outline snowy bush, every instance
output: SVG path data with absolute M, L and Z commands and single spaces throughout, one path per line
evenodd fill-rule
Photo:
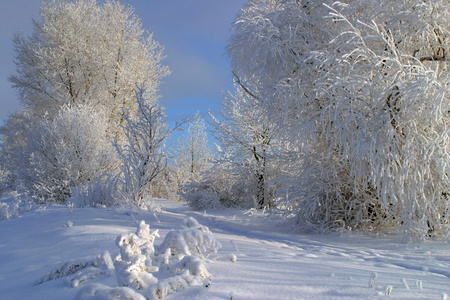
M 154 254 L 154 244 L 155 237 L 159 236 L 157 231 L 151 233 L 149 227 L 143 220 L 139 225 L 136 234 L 130 233 L 126 234 L 122 234 L 117 238 L 116 243 L 120 250 L 120 254 L 116 259 L 115 266 L 117 281 L 120 286 L 130 286 L 139 290 L 145 289 L 159 281 L 150 272 L 158 269 L 152 266 L 152 257 Z
M 165 239 L 159 248 L 159 253 L 166 253 L 169 249 L 172 256 L 173 255 L 194 256 L 207 258 L 212 253 L 216 253 L 221 246 L 217 239 L 213 236 L 208 227 L 201 225 L 193 217 L 189 217 L 186 222 L 186 226 L 174 231 L 172 231 L 167 234 Z
M 179 182 L 177 176 L 177 171 L 175 167 L 168 164 L 164 170 L 150 183 L 149 190 L 148 194 L 155 198 L 167 199 L 175 201 L 181 201 L 180 197 L 178 193 Z
M 22 198 L 17 196 L 12 195 L 0 199 L 0 220 L 5 220 L 17 217 L 25 213 L 33 210 L 37 207 L 34 201 L 30 199 L 26 198 Z
M 112 274 L 111 270 L 113 270 L 114 266 L 110 255 L 108 251 L 106 251 L 94 259 L 80 260 L 74 260 L 69 262 L 65 262 L 46 274 L 36 282 L 36 285 L 42 284 L 48 281 L 66 277 L 66 282 L 72 287 L 76 287 L 83 283 L 94 279 L 100 276 Z
M 248 0 L 237 16 L 228 48 L 234 71 L 242 87 L 250 87 L 258 92 L 253 102 L 269 124 L 271 135 L 277 137 L 276 155 L 289 172 L 277 181 L 283 184 L 285 199 L 282 203 L 289 218 L 296 212 L 295 227 L 320 232 L 344 228 L 396 232 L 408 241 L 427 238 L 445 230 L 449 223 L 448 191 L 450 187 L 446 169 L 450 162 L 449 150 L 448 85 L 449 42 L 450 38 L 448 1 L 395 1 L 342 1 Z
M 185 202 L 192 208 L 196 210 L 199 210 L 215 208 L 219 208 L 223 206 L 221 199 L 224 199 L 217 188 L 217 183 L 208 179 L 208 177 L 204 177 L 206 178 L 200 182 L 192 181 L 185 184 L 181 187 L 180 195 Z
M 107 137 L 107 124 L 105 116 L 87 104 L 77 106 L 63 106 L 51 121 L 45 118 L 35 123 L 27 124 L 26 134 L 27 142 L 19 149 L 15 147 L 10 149 L 8 145 L 7 150 L 3 155 L 10 154 L 13 158 L 7 168 L 15 168 L 11 172 L 15 179 L 18 189 L 40 201 L 43 200 L 51 202 L 64 203 L 67 197 L 72 196 L 71 188 L 80 186 L 96 180 L 103 173 L 111 172 L 117 164 L 112 146 Z
M 158 247 L 154 245 L 155 239 L 159 237 L 158 230 L 151 230 L 149 225 L 141 220 L 135 233 L 123 233 L 117 237 L 116 244 L 120 250 L 114 261 L 107 250 L 95 259 L 67 262 L 62 264 L 41 278 L 36 284 L 41 284 L 50 280 L 66 277 L 66 282 L 73 288 L 85 285 L 78 292 L 77 299 L 111 299 L 111 297 L 122 299 L 162 299 L 167 295 L 181 289 L 187 289 L 191 286 L 209 286 L 211 279 L 211 275 L 206 267 L 207 259 L 210 255 L 217 252 L 221 245 L 208 228 L 200 224 L 194 218 L 188 217 L 185 225 L 168 233 L 162 243 Z M 119 287 L 111 287 L 94 282 L 96 278 L 115 277 Z M 231 255 L 230 260 L 235 261 L 235 255 Z M 91 284 L 84 284 L 90 280 Z
M 117 190 L 117 181 L 115 176 L 107 175 L 103 175 L 93 182 L 89 182 L 77 187 L 71 189 L 73 196 L 67 201 L 76 207 L 85 207 L 89 206 L 93 207 L 98 206 L 111 206 L 116 204 Z
M 180 197 L 191 207 L 195 210 L 228 208 L 233 207 L 243 208 L 245 209 L 252 208 L 261 208 L 257 195 L 260 190 L 258 186 L 258 178 L 251 168 L 240 168 L 236 165 L 220 159 L 217 159 L 211 169 L 204 173 L 201 179 L 197 181 L 193 180 L 181 186 Z M 268 200 L 272 195 L 273 184 L 268 180 L 269 176 L 267 173 L 266 180 L 264 186 L 264 191 L 266 198 L 266 204 L 270 205 L 273 200 Z

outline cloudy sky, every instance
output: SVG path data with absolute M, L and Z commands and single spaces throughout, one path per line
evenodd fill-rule
M 198 111 L 206 117 L 209 108 L 216 114 L 219 110 L 218 103 L 221 99 L 222 91 L 232 90 L 232 79 L 229 61 L 225 54 L 225 47 L 230 36 L 231 24 L 234 20 L 236 14 L 246 0 L 121 0 L 125 3 L 132 5 L 135 9 L 135 13 L 141 17 L 144 27 L 154 33 L 154 38 L 164 45 L 166 57 L 165 62 L 170 66 L 172 73 L 165 81 L 161 88 L 163 102 L 167 109 L 168 120 L 171 124 L 193 114 Z M 40 0 L 23 0 L 5 1 L 1 0 L 0 6 L 0 122 L 5 120 L 8 114 L 15 111 L 20 105 L 15 91 L 6 79 L 15 72 L 14 55 L 12 40 L 14 33 L 21 30 L 28 34 L 32 32 L 32 18 L 39 18 Z

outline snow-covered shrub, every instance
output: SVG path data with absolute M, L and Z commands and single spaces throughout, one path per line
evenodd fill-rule
M 175 292 L 180 289 L 186 289 L 191 285 L 202 285 L 211 275 L 208 271 L 205 264 L 205 259 L 212 253 L 216 253 L 221 246 L 220 242 L 211 233 L 208 227 L 201 225 L 194 218 L 190 217 L 186 221 L 186 225 L 176 230 L 169 232 L 162 243 L 158 248 L 158 252 L 155 257 L 155 262 L 159 262 L 160 273 L 164 275 L 165 279 L 161 280 L 156 284 L 149 288 L 147 296 L 152 299 L 163 299 L 167 294 Z
M 117 238 L 116 243 L 120 250 L 120 254 L 116 259 L 115 265 L 117 281 L 120 286 L 130 286 L 139 290 L 143 289 L 147 289 L 150 285 L 155 284 L 158 280 L 150 272 L 157 270 L 152 265 L 152 257 L 154 254 L 154 244 L 155 237 L 159 236 L 157 231 L 151 232 L 149 226 L 142 220 L 138 227 L 136 235 L 135 233 L 122 234 Z
M 33 210 L 37 207 L 34 201 L 28 198 L 24 198 L 16 195 L 11 195 L 0 199 L 0 220 L 5 220 L 17 217 L 25 213 Z
M 66 262 L 62 264 L 55 269 L 50 272 L 49 272 L 39 280 L 35 283 L 37 284 L 41 284 L 48 281 L 53 280 L 71 275 L 76 273 L 90 266 L 95 266 L 96 264 L 96 260 L 88 260 L 86 261 Z
M 221 201 L 223 195 L 221 195 L 217 188 L 218 183 L 212 181 L 206 176 L 201 182 L 191 181 L 181 186 L 180 196 L 189 206 L 195 210 L 200 210 L 214 208 L 219 208 L 223 206 Z
M 35 124 L 31 124 L 27 131 L 27 141 L 22 164 L 19 166 L 24 169 L 16 172 L 17 180 L 23 183 L 24 192 L 40 200 L 51 201 L 59 203 L 64 203 L 68 197 L 72 196 L 71 188 L 81 186 L 87 183 L 97 180 L 101 174 L 111 172 L 116 167 L 117 162 L 113 148 L 107 137 L 108 124 L 104 114 L 97 111 L 89 105 L 80 105 L 78 106 L 63 106 L 52 120 L 44 119 Z
M 195 256 L 207 258 L 211 253 L 216 253 L 221 246 L 221 245 L 210 231 L 209 228 L 200 224 L 194 218 L 190 217 L 186 220 L 186 226 L 174 231 L 170 231 L 159 248 L 159 253 L 166 253 L 169 248 L 171 256 L 172 255 Z
M 60 278 L 67 277 L 66 282 L 72 287 L 76 287 L 85 282 L 92 280 L 101 275 L 110 275 L 114 267 L 111 257 L 108 251 L 106 251 L 94 259 L 80 260 L 65 262 L 60 265 L 53 270 L 49 272 L 36 282 L 37 285 Z
M 177 176 L 177 171 L 175 167 L 168 164 L 164 170 L 151 182 L 149 188 L 148 193 L 151 197 L 164 199 L 168 199 L 174 201 L 181 201 L 180 197 L 178 194 L 178 190 L 179 182 Z
M 120 173 L 119 182 L 122 201 L 137 206 L 142 206 L 144 197 L 148 194 L 151 182 L 161 173 L 163 172 L 167 164 L 167 149 L 165 149 L 165 141 L 173 130 L 169 130 L 165 120 L 164 110 L 158 102 L 157 90 L 147 91 L 142 84 L 136 87 L 135 96 L 135 102 L 137 107 L 137 111 L 134 115 L 129 109 L 124 108 L 122 112 L 124 123 L 121 127 L 125 137 L 123 141 L 116 139 L 113 143 L 120 161 Z
M 258 186 L 258 177 L 254 175 L 252 169 L 231 164 L 219 159 L 214 162 L 213 167 L 203 175 L 199 181 L 192 180 L 181 186 L 180 196 L 189 206 L 195 210 L 237 207 L 246 209 L 251 208 L 261 208 L 257 195 L 261 189 Z M 273 183 L 269 180 L 270 176 L 266 173 L 267 177 L 264 185 L 265 201 L 266 205 L 271 205 L 272 199 L 269 200 L 272 196 Z
M 168 233 L 159 247 L 155 247 L 154 243 L 159 231 L 152 231 L 149 225 L 143 221 L 139 223 L 136 233 L 125 233 L 118 236 L 116 242 L 120 252 L 113 263 L 108 253 L 104 253 L 95 260 L 78 263 L 66 263 L 44 277 L 39 283 L 69 275 L 68 281 L 72 287 L 76 287 L 85 282 L 94 279 L 98 276 L 106 274 L 114 274 L 120 287 L 116 288 L 97 284 L 91 284 L 81 289 L 78 294 L 77 299 L 103 298 L 107 299 L 112 295 L 126 299 L 163 299 L 166 295 L 191 286 L 200 286 L 205 285 L 205 281 L 209 283 L 211 275 L 206 266 L 206 258 L 212 253 L 216 253 L 221 246 L 220 242 L 214 237 L 209 228 L 200 224 L 193 218 L 188 218 L 185 225 Z
M 199 180 L 192 180 L 181 186 L 180 191 L 180 196 L 189 206 L 195 210 L 210 209 L 215 209 L 233 207 L 250 208 L 256 205 L 251 196 L 251 192 L 248 191 L 249 186 L 246 186 L 247 180 L 252 180 L 253 176 L 241 176 L 235 173 L 232 165 L 219 159 L 213 161 L 213 165 L 209 170 L 203 174 Z
M 76 207 L 85 207 L 89 206 L 93 207 L 98 206 L 111 206 L 116 204 L 117 193 L 117 189 L 118 189 L 116 176 L 109 175 L 105 174 L 93 182 L 89 182 L 77 187 L 74 187 L 71 189 L 72 193 L 72 197 L 67 200 Z

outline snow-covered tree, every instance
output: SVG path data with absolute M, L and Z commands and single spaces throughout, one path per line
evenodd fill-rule
M 123 117 L 126 123 L 123 128 L 125 139 L 122 143 L 116 139 L 114 144 L 121 162 L 121 188 L 124 200 L 139 206 L 143 205 L 143 199 L 149 192 L 150 183 L 167 167 L 167 150 L 165 147 L 165 141 L 173 130 L 168 129 L 164 119 L 164 113 L 157 100 L 157 94 L 151 94 L 149 99 L 143 85 L 136 88 L 136 101 L 138 108 L 137 113 L 133 116 L 124 108 Z
M 168 74 L 168 69 L 161 64 L 162 54 L 162 47 L 152 39 L 152 35 L 144 31 L 140 20 L 133 12 L 132 7 L 126 7 L 118 1 L 107 1 L 100 6 L 93 0 L 79 0 L 73 1 L 49 0 L 43 2 L 41 8 L 41 22 L 34 21 L 34 31 L 29 38 L 20 33 L 16 35 L 14 41 L 16 56 L 17 73 L 10 77 L 10 81 L 18 91 L 21 102 L 39 118 L 45 117 L 50 119 L 57 114 L 61 107 L 87 103 L 106 114 L 109 126 L 109 135 L 114 136 L 119 134 L 120 129 L 117 125 L 123 123 L 121 107 L 136 110 L 134 92 L 135 84 L 145 84 L 146 90 L 150 92 L 157 88 L 160 78 Z
M 171 164 L 169 162 L 166 167 L 150 184 L 149 190 L 149 194 L 153 197 L 157 198 L 168 199 L 179 202 L 180 198 L 178 194 L 179 188 L 179 178 L 177 178 L 177 167 Z
M 273 164 L 268 160 L 271 154 L 273 139 L 271 126 L 272 125 L 267 116 L 263 114 L 260 105 L 261 99 L 257 88 L 251 88 L 244 85 L 240 78 L 236 78 L 235 85 L 235 94 L 229 93 L 224 96 L 220 118 L 216 118 L 211 114 L 212 123 L 214 127 L 213 134 L 219 142 L 221 146 L 221 150 L 220 163 L 230 166 L 230 170 L 234 176 L 238 177 L 234 185 L 235 193 L 234 197 L 243 198 L 250 200 L 254 200 L 256 206 L 262 208 L 268 205 L 269 199 L 269 194 L 268 181 L 273 178 Z
M 178 148 L 174 155 L 174 160 L 177 167 L 178 176 L 180 184 L 183 184 L 191 179 L 200 179 L 201 174 L 209 168 L 213 157 L 213 155 L 208 145 L 208 142 L 205 121 L 197 113 L 190 123 L 186 132 L 179 139 Z
M 289 163 L 292 181 L 288 185 L 290 204 L 297 208 L 297 226 L 321 231 L 340 227 L 397 230 L 409 237 L 423 238 L 438 231 L 448 220 L 448 181 L 446 170 L 448 163 L 448 72 L 449 4 L 445 1 L 341 1 L 251 0 L 238 14 L 228 49 L 236 73 L 242 78 L 249 78 L 260 85 L 260 94 L 265 101 L 258 104 L 263 113 L 271 120 L 284 161 Z
M 144 88 L 147 97 L 157 94 L 160 79 L 168 74 L 168 68 L 160 63 L 163 57 L 162 48 L 143 28 L 141 23 L 131 7 L 126 7 L 118 1 L 107 1 L 100 5 L 95 0 L 78 0 L 74 1 L 50 0 L 41 4 L 41 22 L 34 21 L 34 30 L 30 38 L 18 33 L 14 40 L 17 71 L 10 80 L 19 93 L 19 97 L 24 107 L 9 118 L 2 130 L 1 166 L 13 187 L 36 195 L 36 188 L 43 199 L 55 198 L 63 202 L 62 196 L 71 196 L 70 189 L 80 184 L 89 190 L 92 186 L 84 180 L 93 181 L 92 173 L 100 174 L 104 172 L 113 172 L 115 154 L 110 156 L 110 166 L 106 167 L 101 153 L 93 150 L 92 154 L 100 157 L 90 157 L 91 164 L 77 163 L 74 152 L 61 160 L 63 145 L 72 145 L 74 141 L 90 143 L 98 141 L 98 147 L 108 149 L 115 138 L 121 144 L 125 136 L 126 120 L 135 116 L 139 108 L 134 98 L 136 84 Z M 63 118 L 70 118 L 67 111 L 77 111 L 84 107 L 97 117 L 107 126 L 98 131 L 98 138 L 91 134 L 88 128 L 77 131 L 83 120 L 73 120 L 77 125 L 72 128 L 65 126 L 54 128 Z M 86 126 L 94 126 L 93 130 L 101 125 L 87 117 Z M 64 161 L 61 171 L 56 166 Z M 68 179 L 68 175 L 76 177 Z M 49 188 L 50 183 L 55 187 Z M 75 136 L 89 134 L 89 136 Z
M 87 105 L 82 105 L 78 107 L 63 107 L 52 121 L 44 119 L 34 128 L 28 128 L 27 133 L 29 134 L 24 152 L 19 153 L 24 161 L 21 169 L 16 171 L 17 177 L 21 182 L 20 186 L 24 188 L 23 192 L 36 197 L 40 200 L 49 200 L 63 203 L 67 197 L 72 196 L 71 187 L 75 187 L 95 180 L 104 173 L 111 173 L 117 166 L 117 161 L 114 150 L 107 137 L 107 123 L 104 115 Z

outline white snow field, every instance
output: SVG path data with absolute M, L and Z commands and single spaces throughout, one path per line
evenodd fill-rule
M 196 212 L 181 204 L 165 200 L 155 200 L 156 211 L 141 211 L 119 208 L 94 208 L 72 209 L 62 206 L 49 206 L 45 209 L 33 211 L 13 219 L 0 221 L 0 299 L 78 299 L 82 290 L 100 284 L 111 287 L 117 287 L 117 281 L 111 272 L 87 272 L 85 278 L 78 277 L 79 281 L 74 288 L 73 279 L 76 273 L 54 279 L 44 276 L 65 264 L 84 263 L 94 259 L 107 249 L 113 258 L 120 253 L 115 241 L 118 235 L 124 233 L 134 233 L 140 220 L 144 220 L 152 230 L 158 229 L 161 236 L 154 243 L 159 246 L 168 232 L 183 225 L 186 218 L 190 216 L 209 228 L 222 245 L 221 249 L 205 263 L 212 278 L 211 284 L 199 284 L 167 295 L 166 299 L 380 299 L 449 299 L 450 291 L 450 243 L 446 242 L 427 242 L 415 244 L 403 244 L 393 237 L 364 235 L 355 233 L 312 235 L 285 232 L 259 214 L 245 214 L 237 210 Z M 104 296 L 90 299 L 117 299 Z M 237 261 L 231 262 L 232 254 L 237 256 Z

